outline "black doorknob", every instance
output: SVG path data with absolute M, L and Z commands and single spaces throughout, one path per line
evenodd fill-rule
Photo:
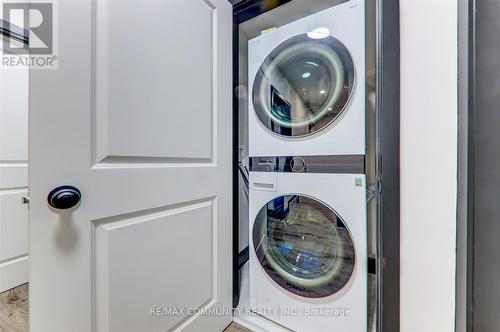
M 80 202 L 81 196 L 81 192 L 76 187 L 68 185 L 64 185 L 56 188 L 51 191 L 48 195 L 47 200 L 50 206 L 56 209 L 69 209 L 75 206 Z

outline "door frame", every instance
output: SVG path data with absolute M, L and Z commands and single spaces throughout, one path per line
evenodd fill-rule
M 376 84 L 377 114 L 377 139 L 376 166 L 378 185 L 377 196 L 377 258 L 376 262 L 377 286 L 377 331 L 398 332 L 400 325 L 400 248 L 400 181 L 399 177 L 400 169 L 400 56 L 399 33 L 399 0 L 377 0 L 377 13 L 376 17 L 377 33 L 377 80 Z M 248 250 L 239 251 L 239 170 L 238 166 L 239 146 L 239 124 L 238 99 L 236 93 L 233 93 L 233 239 L 233 306 L 237 307 L 239 300 L 239 268 L 248 258 Z M 233 5 L 233 88 L 237 87 L 239 79 L 238 74 L 238 32 L 239 24 L 290 1 L 286 0 L 273 1 L 265 0 L 229 0 Z
M 474 331 L 474 280 L 475 276 L 474 269 L 476 211 L 475 207 L 476 171 L 476 136 L 477 72 L 476 67 L 477 57 L 476 50 L 477 10 L 476 6 L 477 0 L 458 0 L 458 138 L 458 161 L 457 223 L 456 294 L 455 323 L 457 332 Z
M 376 169 L 378 182 L 377 212 L 378 216 L 377 225 L 377 259 L 376 263 L 377 283 L 377 332 L 396 332 L 400 330 L 400 36 L 399 13 L 399 0 L 378 0 L 376 20 L 377 30 L 377 82 L 376 87 L 377 109 L 377 143 L 377 153 Z
M 474 47 L 475 41 L 475 0 L 458 0 L 458 82 L 457 86 L 458 94 L 458 118 L 457 203 L 457 231 L 456 240 L 457 244 L 456 267 L 456 292 L 455 325 L 457 332 L 472 331 L 473 299 L 473 263 L 474 225 L 474 202 L 473 198 L 474 178 L 475 132 L 474 98 L 475 94 L 475 51 Z

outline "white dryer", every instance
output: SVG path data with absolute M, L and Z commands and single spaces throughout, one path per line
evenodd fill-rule
M 250 306 L 255 312 L 291 330 L 305 332 L 348 331 L 365 332 L 367 328 L 367 253 L 366 194 L 365 176 L 361 174 L 330 174 L 251 172 L 249 200 L 250 214 Z
M 364 0 L 351 0 L 280 27 L 273 31 L 265 33 L 249 41 L 249 156 L 256 156 L 356 155 L 365 154 L 365 25 Z

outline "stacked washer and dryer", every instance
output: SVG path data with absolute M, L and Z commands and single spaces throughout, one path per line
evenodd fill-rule
M 249 138 L 250 176 L 249 204 L 250 236 L 250 307 L 273 322 L 295 331 L 367 331 L 367 238 L 365 156 L 365 17 L 364 0 L 351 0 L 267 32 L 249 41 Z

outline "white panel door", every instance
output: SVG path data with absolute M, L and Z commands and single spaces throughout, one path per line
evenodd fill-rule
M 31 253 L 30 314 L 30 331 L 220 331 L 231 322 L 231 227 L 231 70 L 232 8 L 227 0 L 99 1 L 59 1 L 59 68 L 55 70 L 31 70 L 30 75 L 30 246 Z M 47 205 L 47 193 L 61 185 L 73 185 L 82 192 L 80 204 L 70 210 L 56 210 Z
M 28 282 L 28 204 L 23 204 L 22 197 L 27 196 L 28 188 L 28 79 L 28 71 L 25 67 L 0 69 L 0 292 Z M 0 48 L 10 40 L 3 37 L 0 41 Z

